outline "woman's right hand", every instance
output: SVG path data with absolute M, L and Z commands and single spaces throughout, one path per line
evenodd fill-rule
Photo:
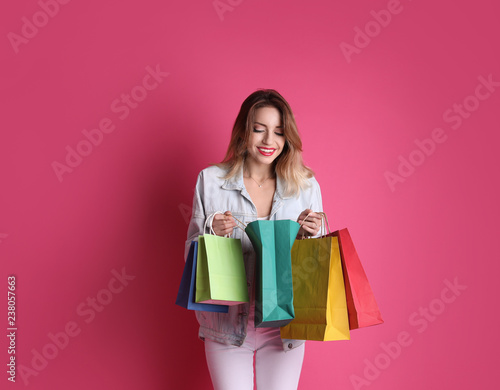
M 227 211 L 223 214 L 217 214 L 215 215 L 212 223 L 212 227 L 216 235 L 221 236 L 228 235 L 232 235 L 233 230 L 236 226 L 236 222 L 232 216 L 230 211 Z

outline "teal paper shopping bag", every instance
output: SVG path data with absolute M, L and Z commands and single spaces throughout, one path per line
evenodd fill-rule
M 245 230 L 252 243 L 257 255 L 256 274 L 255 319 L 255 327 L 279 327 L 288 324 L 294 317 L 292 276 L 291 263 L 291 250 L 300 226 L 297 222 L 290 220 L 279 220 L 275 221 L 265 220 L 258 220 L 248 224 Z

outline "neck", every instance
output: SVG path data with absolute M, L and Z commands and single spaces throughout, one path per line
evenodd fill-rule
M 272 165 L 257 164 L 250 160 L 246 160 L 244 166 L 244 173 L 248 176 L 261 181 L 265 180 L 269 178 L 274 175 L 274 170 Z

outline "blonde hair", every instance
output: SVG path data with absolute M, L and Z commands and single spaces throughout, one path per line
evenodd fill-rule
M 224 178 L 229 179 L 238 173 L 242 167 L 247 153 L 247 144 L 254 125 L 255 112 L 258 108 L 267 107 L 275 107 L 280 113 L 285 140 L 285 145 L 282 152 L 273 163 L 276 175 L 284 181 L 284 196 L 298 195 L 301 189 L 307 187 L 307 179 L 314 176 L 314 172 L 304 165 L 302 157 L 302 143 L 292 111 L 288 103 L 275 89 L 259 89 L 246 98 L 242 104 L 234 125 L 225 158 L 217 166 L 227 169 L 227 173 Z

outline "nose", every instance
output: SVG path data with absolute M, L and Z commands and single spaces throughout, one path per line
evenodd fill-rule
M 271 144 L 272 142 L 272 132 L 268 131 L 266 131 L 263 139 L 263 143 L 266 144 Z

